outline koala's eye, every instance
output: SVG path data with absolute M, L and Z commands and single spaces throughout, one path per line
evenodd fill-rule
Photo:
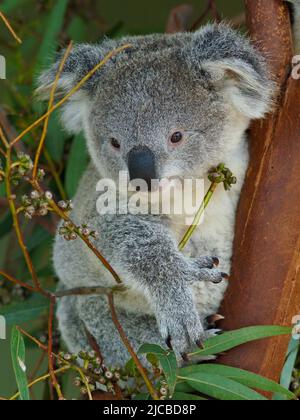
M 177 144 L 181 142 L 183 138 L 183 133 L 179 131 L 176 131 L 178 132 L 173 133 L 170 140 L 172 144 Z
M 111 139 L 111 144 L 114 149 L 120 149 L 121 145 L 120 145 L 119 141 L 114 138 Z

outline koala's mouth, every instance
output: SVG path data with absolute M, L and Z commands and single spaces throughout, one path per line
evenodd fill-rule
M 183 181 L 180 177 L 173 176 L 169 177 L 166 177 L 162 179 L 150 179 L 150 188 L 148 182 L 142 179 L 131 180 L 129 184 L 130 191 L 136 191 L 142 194 L 148 195 L 160 193 L 164 194 L 172 190 L 181 190 L 183 185 Z

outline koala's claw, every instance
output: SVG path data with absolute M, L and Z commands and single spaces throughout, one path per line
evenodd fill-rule
M 203 340 L 205 340 L 206 336 L 198 311 L 194 304 L 192 295 L 188 288 L 182 288 L 179 292 L 180 299 L 179 300 L 174 297 L 170 297 L 169 304 L 165 301 L 160 304 L 157 308 L 157 320 L 160 333 L 167 346 L 175 352 L 178 357 L 183 354 L 187 353 L 193 346 L 197 345 L 201 346 Z
M 200 269 L 205 269 L 205 268 L 209 269 L 213 269 L 215 267 L 219 266 L 220 261 L 219 260 L 217 257 L 213 256 L 214 257 L 202 257 L 195 259 L 195 261 L 197 265 Z
M 197 347 L 201 348 L 199 349 L 204 349 L 204 345 L 202 340 L 197 340 L 196 343 Z
M 167 347 L 171 350 L 173 350 L 173 347 L 171 341 L 171 336 L 169 335 L 166 341 L 166 343 Z
M 188 363 L 190 360 L 187 354 L 185 353 L 181 353 L 181 356 L 184 362 Z
M 214 269 L 200 269 L 198 275 L 198 280 L 202 281 L 206 281 L 211 282 L 215 284 L 219 284 L 220 283 L 224 280 L 229 280 L 229 278 L 228 274 L 218 271 L 220 270 Z
M 193 281 L 202 281 L 211 282 L 215 284 L 221 283 L 224 279 L 229 281 L 229 277 L 227 273 L 221 272 L 216 268 L 219 264 L 219 259 L 216 257 L 203 257 L 201 258 L 193 258 L 192 263 L 194 270 L 195 275 Z

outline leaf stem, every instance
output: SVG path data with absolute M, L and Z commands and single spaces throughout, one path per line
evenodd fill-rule
M 145 369 L 141 363 L 137 355 L 131 345 L 118 319 L 115 308 L 114 303 L 114 297 L 111 293 L 108 297 L 109 306 L 111 311 L 113 321 L 125 346 L 135 363 L 143 379 L 150 394 L 154 400 L 159 400 L 157 392 L 154 388 L 153 385 L 148 377 L 147 373 Z
M 216 189 L 218 184 L 216 183 L 211 183 L 211 185 L 202 202 L 200 207 L 197 212 L 193 222 L 191 226 L 188 229 L 184 236 L 179 245 L 179 251 L 183 251 L 189 241 L 197 228 L 200 222 L 201 218 L 211 199 Z
M 22 40 L 18 37 L 16 33 L 9 22 L 5 15 L 0 11 L 0 17 L 3 21 L 6 26 L 12 35 L 19 44 L 22 44 Z

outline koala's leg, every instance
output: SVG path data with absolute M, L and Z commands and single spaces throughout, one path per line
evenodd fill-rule
M 84 323 L 81 319 L 79 314 L 77 310 L 77 297 L 72 296 L 59 299 L 57 307 L 57 316 L 59 325 L 59 329 L 61 333 L 63 341 L 65 342 L 69 351 L 76 354 L 81 350 L 86 351 L 91 350 L 87 339 L 84 327 Z
M 77 353 L 81 350 L 90 351 L 91 349 L 86 336 L 85 327 L 94 337 L 98 343 L 105 360 L 105 363 L 109 366 L 124 365 L 131 357 L 121 340 L 112 319 L 110 310 L 106 299 L 101 297 L 85 297 L 65 297 L 59 302 L 58 311 L 59 327 L 64 341 L 71 352 Z M 117 310 L 117 316 L 130 342 L 136 352 L 143 343 L 156 343 L 164 346 L 163 341 L 158 331 L 156 321 L 154 317 L 146 316 L 137 316 L 133 314 L 129 314 L 122 310 Z
M 97 246 L 109 260 L 112 265 L 120 275 L 124 283 L 136 290 L 140 290 L 146 297 L 153 309 L 162 338 L 169 346 L 171 343 L 178 356 L 186 352 L 195 344 L 201 345 L 201 341 L 207 337 L 201 321 L 201 315 L 197 311 L 191 287 L 193 283 L 201 281 L 220 283 L 228 276 L 215 268 L 216 258 L 212 257 L 206 257 L 194 259 L 188 258 L 178 251 L 178 246 L 168 229 L 160 220 L 147 216 L 143 217 L 128 215 L 124 216 L 101 216 L 100 236 L 97 242 Z M 133 328 L 139 322 L 133 317 L 129 328 Z M 93 226 L 98 222 L 96 218 L 91 222 Z M 96 309 L 93 314 L 94 319 L 98 317 Z

